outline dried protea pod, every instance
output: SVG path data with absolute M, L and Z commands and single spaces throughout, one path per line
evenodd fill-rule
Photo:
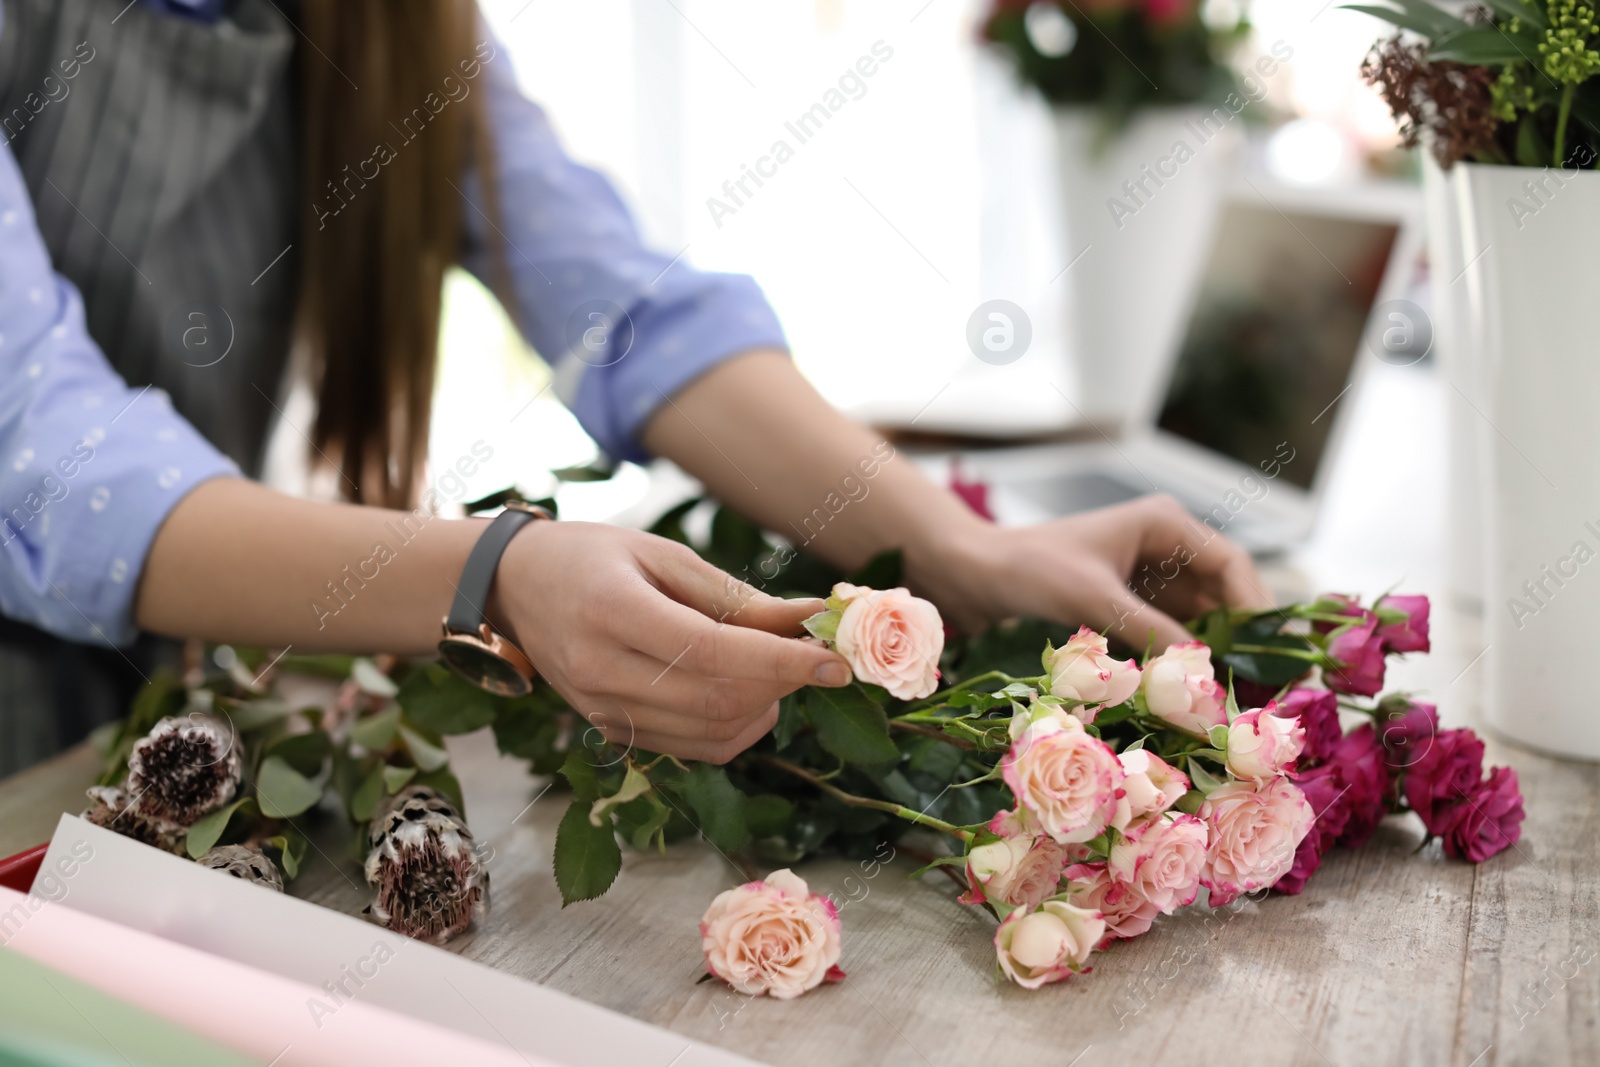
M 186 716 L 162 719 L 146 736 L 134 744 L 128 759 L 128 789 L 140 810 L 157 817 L 188 826 L 208 812 L 228 802 L 236 793 L 241 775 L 241 762 L 229 725 L 206 714 L 193 713 Z
M 283 883 L 279 870 L 273 862 L 259 850 L 238 844 L 213 847 L 196 861 L 202 866 L 224 871 L 237 878 L 264 886 L 279 892 L 283 892 Z
M 96 786 L 88 788 L 87 793 L 93 804 L 81 814 L 86 821 L 162 850 L 176 854 L 183 854 L 187 828 L 170 821 L 149 814 L 133 802 L 133 796 L 122 788 Z
M 367 881 L 373 888 L 373 899 L 366 912 L 376 922 L 408 936 L 441 945 L 470 926 L 487 911 L 489 878 L 474 850 L 474 839 L 454 805 L 433 787 L 410 785 L 389 799 L 372 818 L 369 829 L 370 850 L 364 868 Z

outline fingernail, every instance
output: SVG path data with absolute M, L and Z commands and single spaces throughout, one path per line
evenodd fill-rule
M 840 662 L 829 662 L 821 665 L 816 668 L 814 675 L 817 684 L 832 687 L 840 687 L 848 684 L 851 679 L 851 672 L 845 664 Z

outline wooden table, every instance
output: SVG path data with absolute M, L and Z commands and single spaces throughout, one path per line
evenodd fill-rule
M 1247 1064 L 1424 1064 L 1453 1065 L 1600 1063 L 1600 858 L 1600 767 L 1563 763 L 1491 744 L 1491 758 L 1519 769 L 1530 814 L 1518 848 L 1478 867 L 1445 859 L 1436 844 L 1414 855 L 1422 831 L 1410 817 L 1388 820 L 1365 850 L 1334 853 L 1301 897 L 1273 896 L 1216 914 L 1193 908 L 1160 922 L 1150 935 L 1100 956 L 1092 974 L 1034 994 L 995 982 L 990 918 L 957 903 L 946 879 L 904 880 L 913 863 L 901 857 L 872 876 L 847 861 L 816 861 L 801 870 L 815 888 L 843 899 L 846 981 L 789 1003 L 746 999 L 700 977 L 696 921 L 713 894 L 743 879 L 729 861 L 705 844 L 678 845 L 665 854 L 628 854 L 621 879 L 604 899 L 561 909 L 548 860 L 566 795 L 528 776 L 520 762 L 499 757 L 486 733 L 452 741 L 473 824 L 492 848 L 493 905 L 487 924 L 451 945 L 470 958 L 773 1065 L 1047 1063 L 1062 1067 L 1188 1059 Z M 82 747 L 0 784 L 0 856 L 47 839 L 61 810 L 77 810 L 97 760 Z M 294 886 L 295 893 L 354 914 L 366 900 L 358 871 L 329 843 Z

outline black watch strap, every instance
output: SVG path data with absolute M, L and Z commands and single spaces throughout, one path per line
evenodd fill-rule
M 450 632 L 476 634 L 484 620 L 484 611 L 498 565 L 512 538 L 528 523 L 542 519 L 554 519 L 550 512 L 536 505 L 515 501 L 507 504 L 505 510 L 491 521 L 474 546 L 464 567 L 445 626 Z

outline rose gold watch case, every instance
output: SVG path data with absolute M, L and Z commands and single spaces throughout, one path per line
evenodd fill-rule
M 487 622 L 480 624 L 477 633 L 451 630 L 447 616 L 442 621 L 443 637 L 440 647 L 450 644 L 470 647 L 503 663 L 513 675 L 522 680 L 518 686 L 507 678 L 498 678 L 485 674 L 471 675 L 466 673 L 458 663 L 447 661 L 448 665 L 481 687 L 494 694 L 509 697 L 523 696 L 532 690 L 532 682 L 537 675 L 536 669 L 526 656 L 507 639 L 492 630 Z

